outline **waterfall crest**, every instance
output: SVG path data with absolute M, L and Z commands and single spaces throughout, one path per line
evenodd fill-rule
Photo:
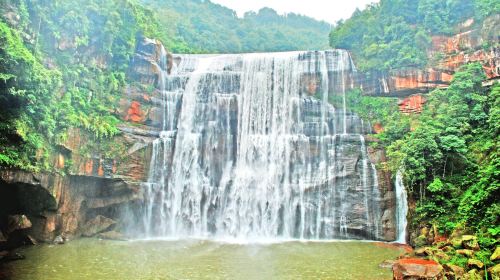
M 163 70 L 160 83 L 163 115 L 160 137 L 153 142 L 148 182 L 144 186 L 144 200 L 142 220 L 145 237 L 202 237 L 249 239 L 276 238 L 291 239 L 381 239 L 381 200 L 376 169 L 369 158 L 363 135 L 370 132 L 371 127 L 346 109 L 345 92 L 352 87 L 355 68 L 348 52 L 341 50 L 316 52 L 293 52 L 225 55 L 180 55 L 180 61 L 168 76 Z M 332 95 L 342 99 L 342 108 L 335 108 L 327 102 Z

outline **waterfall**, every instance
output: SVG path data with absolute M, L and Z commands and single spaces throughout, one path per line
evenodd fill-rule
M 353 84 L 354 66 L 349 54 L 344 49 L 318 52 L 293 52 L 225 55 L 180 55 L 178 64 L 168 76 L 163 69 L 159 86 L 162 97 L 161 106 L 163 116 L 159 138 L 153 142 L 148 182 L 144 184 L 144 200 L 142 220 L 143 235 L 147 237 L 181 237 L 256 239 L 381 239 L 381 201 L 376 170 L 369 158 L 363 134 L 370 133 L 371 128 L 363 125 L 361 119 L 347 110 L 345 93 Z M 335 95 L 342 99 L 342 109 L 338 110 L 328 103 L 329 97 Z
M 396 206 L 397 212 L 396 218 L 397 226 L 397 237 L 396 242 L 406 244 L 406 238 L 407 216 L 408 211 L 407 198 L 407 194 L 406 189 L 403 183 L 402 172 L 398 171 L 396 175 L 395 181 L 396 201 Z

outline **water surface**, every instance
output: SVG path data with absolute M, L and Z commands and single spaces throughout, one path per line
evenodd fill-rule
M 391 271 L 378 266 L 382 261 L 395 258 L 401 253 L 400 249 L 384 246 L 379 243 L 353 241 L 349 242 L 288 242 L 269 244 L 232 244 L 202 240 L 152 241 L 108 241 L 92 239 L 81 239 L 62 245 L 42 245 L 26 248 L 19 251 L 26 256 L 26 260 L 9 263 L 2 268 L 7 275 L 7 279 L 26 280 L 59 280 L 98 279 L 115 280 L 132 279 L 136 280 L 157 279 L 331 279 L 362 279 L 366 280 L 391 279 Z

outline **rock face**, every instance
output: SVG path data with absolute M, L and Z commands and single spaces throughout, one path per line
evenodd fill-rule
M 105 231 L 109 229 L 111 229 L 109 228 L 117 223 L 113 220 L 105 217 L 101 215 L 99 215 L 94 218 L 90 220 L 83 226 L 82 235 L 85 236 L 89 237 Z
M 433 280 L 440 280 L 444 279 L 444 271 L 442 266 L 438 263 L 434 261 L 425 260 L 419 259 L 399 259 L 393 266 L 393 280 L 426 280 L 424 279 Z
M 115 218 L 119 218 L 113 209 L 117 209 L 137 199 L 137 185 L 127 182 L 122 179 L 117 179 L 93 177 L 87 177 L 75 175 L 62 176 L 55 174 L 35 174 L 19 171 L 5 171 L 0 171 L 0 200 L 5 199 L 2 203 L 4 212 L 22 212 L 31 222 L 32 226 L 27 229 L 27 223 L 22 223 L 28 234 L 41 241 L 51 242 L 57 235 L 72 236 L 79 235 L 79 230 L 87 221 L 92 219 L 100 213 Z M 8 226 L 2 223 L 0 228 L 5 230 Z
M 361 84 L 365 94 L 379 96 L 393 96 L 404 97 L 419 93 L 426 93 L 436 88 L 447 87 L 451 81 L 455 72 L 463 65 L 470 62 L 479 62 L 482 64 L 488 79 L 495 80 L 500 78 L 500 53 L 499 38 L 500 15 L 493 15 L 485 20 L 481 26 L 474 24 L 473 20 L 469 20 L 460 27 L 460 31 L 456 35 L 450 36 L 433 36 L 431 45 L 428 50 L 429 66 L 425 69 L 421 69 L 411 68 L 383 73 L 375 73 L 368 77 L 359 77 L 359 83 Z M 487 45 L 491 47 L 484 47 Z
M 405 98 L 398 103 L 399 109 L 403 114 L 417 114 L 422 112 L 424 104 L 426 103 L 426 98 L 421 95 L 412 95 L 410 96 Z
M 148 181 L 144 189 L 146 201 L 143 217 L 133 229 L 146 226 L 142 234 L 154 236 L 187 235 L 239 236 L 244 238 L 249 234 L 259 237 L 309 238 L 314 239 L 349 238 L 387 240 L 395 240 L 395 204 L 390 175 L 375 168 L 375 164 L 383 160 L 383 151 L 369 149 L 363 135 L 371 133 L 371 125 L 340 106 L 335 108 L 322 100 L 325 92 L 331 92 L 330 97 L 342 100 L 344 91 L 353 86 L 353 65 L 347 52 L 339 50 L 321 52 L 301 52 L 274 54 L 243 54 L 214 56 L 200 55 L 179 55 L 174 57 L 173 71 L 160 83 L 161 93 L 155 90 L 146 96 L 139 90 L 128 93 L 139 103 L 144 116 L 137 125 L 156 126 L 157 138 L 153 143 L 153 153 Z M 137 112 L 138 106 L 127 102 L 124 110 Z M 172 197 L 179 197 L 180 201 L 172 204 Z
M 22 213 L 31 221 L 32 227 L 25 230 L 37 240 L 51 242 L 58 236 L 70 238 L 81 235 L 100 235 L 104 238 L 116 237 L 126 230 L 125 220 L 141 221 L 142 217 L 138 217 L 147 188 L 144 183 L 149 180 L 151 156 L 155 154 L 153 141 L 166 136 L 172 137 L 176 132 L 169 136 L 161 133 L 165 120 L 165 105 L 172 111 L 178 110 L 182 104 L 180 97 L 173 93 L 172 100 L 166 99 L 161 90 L 164 77 L 181 63 L 189 62 L 189 58 L 175 57 L 166 52 L 158 41 L 143 38 L 130 65 L 129 77 L 138 82 L 124 91 L 115 113 L 125 121 L 119 127 L 121 134 L 115 137 L 112 144 L 95 151 L 88 145 L 93 142 L 91 137 L 78 129 L 69 129 L 67 140 L 59 144 L 53 157 L 54 167 L 67 175 L 42 173 L 38 174 L 13 170 L 0 170 L 0 201 L 8 206 L 0 218 L 16 213 Z M 384 160 L 383 151 L 369 148 L 358 149 L 365 144 L 360 136 L 370 132 L 370 124 L 364 124 L 356 115 L 331 108 L 324 110 L 320 102 L 311 95 L 321 95 L 327 78 L 329 91 L 339 92 L 354 83 L 353 76 L 339 71 L 323 76 L 311 72 L 300 76 L 300 91 L 303 96 L 297 100 L 304 121 L 303 128 L 307 137 L 315 138 L 321 129 L 321 112 L 326 112 L 326 125 L 335 135 L 322 142 L 312 142 L 307 152 L 312 158 L 318 156 L 328 141 L 330 149 L 343 161 L 336 166 L 338 175 L 307 190 L 312 199 L 309 207 L 315 203 L 313 197 L 326 190 L 325 186 L 335 181 L 345 181 L 346 188 L 351 185 L 349 198 L 340 197 L 342 193 L 334 194 L 337 206 L 342 205 L 349 214 L 336 216 L 335 230 L 340 231 L 342 216 L 350 217 L 341 224 L 343 232 L 347 231 L 352 238 L 371 238 L 385 240 L 395 240 L 394 208 L 395 204 L 390 174 L 370 167 Z M 238 112 L 236 99 L 230 96 L 240 86 L 240 78 L 233 74 L 219 76 L 226 81 L 220 81 L 214 76 L 213 81 L 223 86 L 212 93 L 204 92 L 200 96 L 200 103 L 217 105 L 212 108 L 205 107 L 207 116 L 203 135 L 215 135 L 211 140 L 217 149 L 207 148 L 202 151 L 205 162 L 214 168 L 214 180 L 221 180 L 224 160 L 218 150 L 229 144 L 224 131 L 236 131 Z M 168 90 L 185 87 L 189 81 L 178 74 L 173 80 Z M 369 198 L 368 202 L 362 203 L 366 186 L 374 186 L 377 179 L 378 186 L 369 190 L 381 198 Z M 301 61 L 316 61 L 321 54 L 317 52 L 309 52 L 300 57 Z M 225 71 L 232 74 L 243 66 L 242 61 L 226 65 Z M 368 217 L 365 213 L 375 207 L 379 210 L 376 215 L 380 218 Z M 353 65 L 349 56 L 344 56 L 344 66 L 351 69 Z M 215 128 L 213 120 L 216 116 L 223 127 Z M 0 231 L 6 229 L 6 222 L 0 221 Z M 192 66 L 185 64 L 188 72 L 194 70 Z M 344 128 L 350 135 L 340 135 Z M 332 61 L 331 67 L 341 67 Z M 369 236 L 367 232 L 374 231 L 378 233 Z M 235 155 L 236 150 L 230 150 L 231 154 Z M 117 222 L 112 224 L 106 223 L 112 220 Z M 228 115 L 221 115 L 224 109 Z M 335 222 L 326 219 L 322 222 Z
M 152 94 L 158 97 L 152 100 L 144 88 L 130 87 L 124 93 L 115 113 L 125 121 L 119 128 L 122 132 L 109 143 L 95 143 L 92 137 L 81 130 L 76 128 L 69 129 L 66 140 L 58 145 L 52 157 L 54 167 L 67 175 L 60 175 L 56 173 L 46 173 L 34 174 L 29 172 L 12 170 L 0 170 L 0 232 L 8 231 L 7 215 L 22 213 L 31 221 L 32 227 L 25 230 L 37 240 L 52 242 L 56 236 L 72 237 L 82 235 L 94 235 L 103 230 L 88 229 L 89 223 L 107 221 L 111 219 L 118 221 L 117 228 L 121 228 L 120 220 L 124 208 L 133 208 L 141 197 L 141 184 L 146 181 L 151 153 L 150 144 L 158 134 L 150 125 L 156 123 L 153 119 L 159 117 L 151 114 L 149 109 L 159 100 L 158 85 L 160 56 L 167 57 L 166 65 L 169 70 L 174 63 L 170 54 L 163 54 L 165 50 L 159 41 L 141 38 L 130 66 L 129 77 L 145 85 L 154 87 Z M 69 45 L 60 41 L 60 46 L 65 48 Z

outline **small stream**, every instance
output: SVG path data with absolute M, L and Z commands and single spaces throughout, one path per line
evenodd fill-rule
M 136 280 L 157 279 L 328 279 L 362 279 L 367 280 L 392 279 L 391 270 L 378 267 L 382 261 L 396 258 L 403 251 L 385 243 L 352 241 L 310 242 L 288 241 L 290 242 L 250 244 L 226 243 L 202 240 L 109 241 L 91 239 L 81 239 L 62 245 L 40 245 L 19 250 L 26 256 L 26 260 L 11 262 L 0 268 L 6 279 L 17 280 L 59 280 L 98 279 L 115 280 L 132 279 Z

